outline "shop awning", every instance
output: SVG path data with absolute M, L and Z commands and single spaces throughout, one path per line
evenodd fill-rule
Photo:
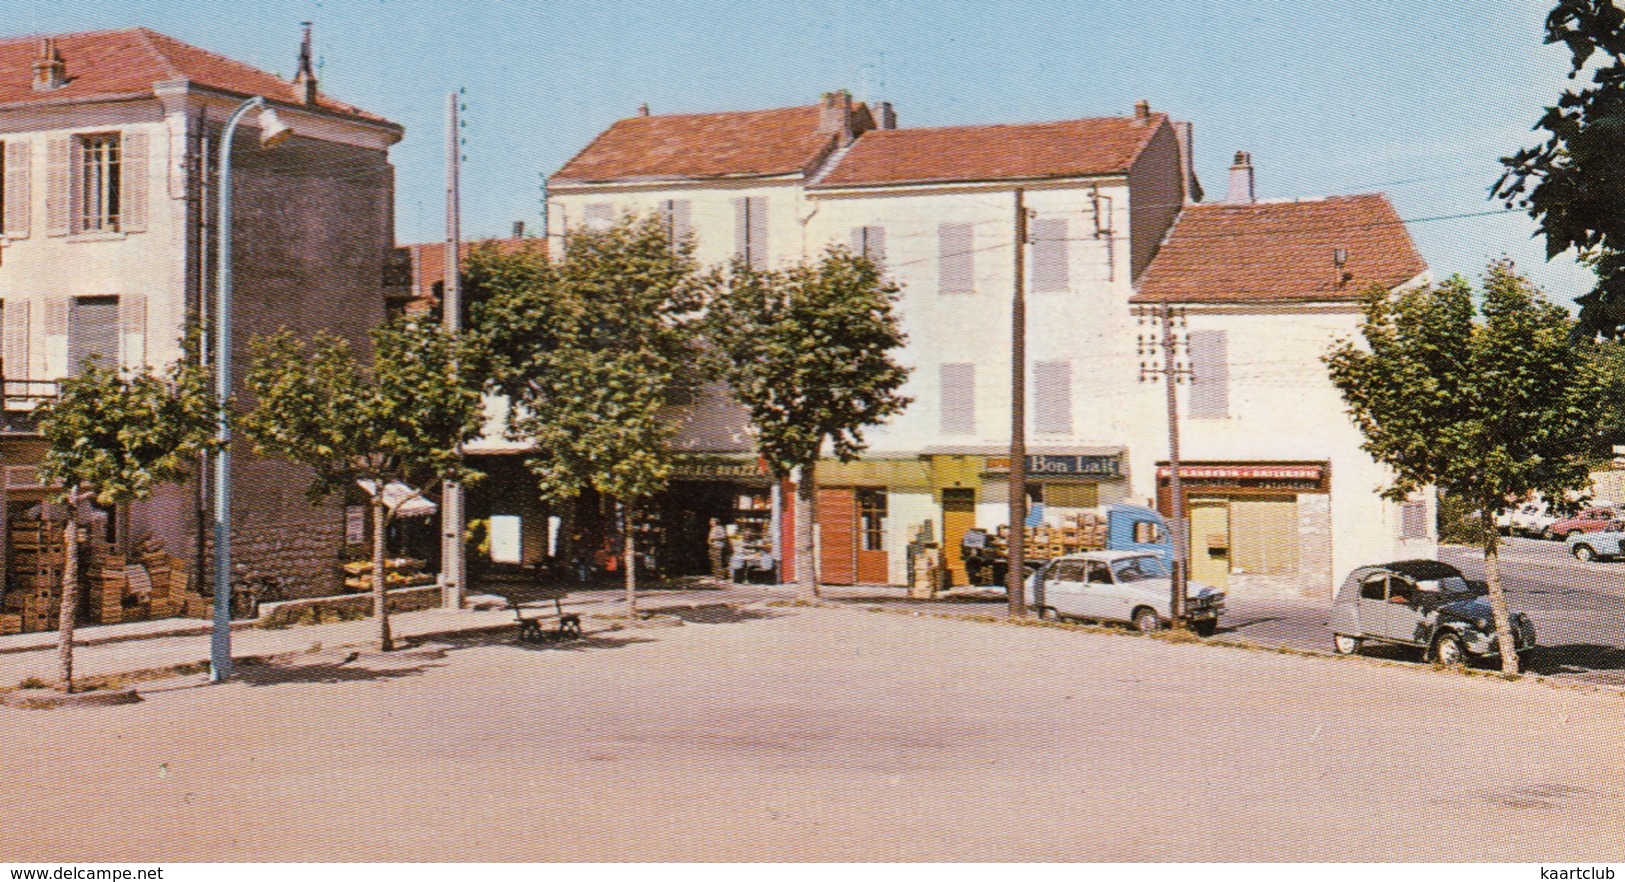
M 403 518 L 425 517 L 435 514 L 438 510 L 438 504 L 422 496 L 420 491 L 400 482 L 391 482 L 385 485 L 383 496 L 386 508 L 392 517 Z M 375 491 L 376 484 L 369 480 L 363 479 L 356 482 L 370 497 Z

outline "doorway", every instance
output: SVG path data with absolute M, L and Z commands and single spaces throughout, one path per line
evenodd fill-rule
M 968 586 L 969 580 L 961 552 L 961 543 L 966 532 L 975 527 L 975 511 L 976 495 L 974 489 L 962 488 L 946 488 L 941 491 L 943 512 L 943 554 L 949 570 L 951 586 Z

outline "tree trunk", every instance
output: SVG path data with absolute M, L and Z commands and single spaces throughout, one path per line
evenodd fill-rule
M 1481 506 L 1484 549 L 1485 572 L 1497 640 L 1500 651 L 1502 673 L 1515 676 L 1519 670 L 1519 661 L 1512 632 L 1509 612 L 1499 570 L 1498 550 L 1501 540 L 1494 521 L 1494 513 L 1492 506 Z
M 623 533 L 623 562 L 627 609 L 628 620 L 637 620 L 637 614 L 635 537 L 633 529 L 634 510 L 632 503 L 619 503 L 621 518 L 621 526 Z
M 795 565 L 798 588 L 802 594 L 820 598 L 814 538 L 816 507 L 816 462 L 801 465 L 797 486 L 795 505 Z
M 67 498 L 67 516 L 63 534 L 64 559 L 59 614 L 58 648 L 59 666 L 59 689 L 68 693 L 74 692 L 73 675 L 73 654 L 74 632 L 78 601 L 78 547 L 77 520 L 79 500 L 79 492 L 76 488 L 69 490 Z
M 380 491 L 372 496 L 373 522 L 372 586 L 374 615 L 378 622 L 381 651 L 388 652 L 394 649 L 387 607 L 386 538 L 388 514 L 382 491 L 385 482 L 380 480 L 375 482 Z

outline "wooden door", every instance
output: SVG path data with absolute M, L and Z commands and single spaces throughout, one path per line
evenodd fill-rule
M 1225 500 L 1194 500 L 1191 504 L 1191 579 L 1218 588 L 1227 587 L 1230 570 L 1230 522 L 1229 503 Z
M 858 584 L 883 585 L 889 583 L 889 558 L 886 533 L 887 501 L 885 488 L 856 488 L 855 494 L 857 522 L 855 526 L 857 534 L 856 566 Z
M 858 537 L 855 495 L 851 488 L 821 488 L 817 492 L 818 511 L 817 519 L 820 541 L 819 578 L 821 583 L 836 585 L 852 585 L 858 583 Z
M 962 488 L 944 488 L 942 492 L 943 522 L 943 557 L 949 570 L 951 585 L 956 586 L 969 585 L 969 580 L 961 553 L 961 542 L 966 532 L 975 527 L 975 490 Z

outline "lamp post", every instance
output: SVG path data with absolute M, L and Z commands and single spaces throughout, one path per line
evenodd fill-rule
M 214 362 L 216 373 L 217 439 L 218 451 L 214 460 L 214 511 L 213 624 L 210 649 L 211 682 L 222 682 L 231 676 L 231 578 L 232 566 L 230 542 L 231 504 L 231 428 L 227 409 L 232 383 L 231 372 L 232 262 L 232 197 L 231 174 L 232 143 L 238 123 L 251 111 L 260 110 L 260 143 L 263 148 L 274 147 L 292 134 L 292 129 L 282 123 L 262 97 L 254 96 L 241 103 L 226 121 L 219 149 L 219 185 L 217 281 L 214 323 Z

